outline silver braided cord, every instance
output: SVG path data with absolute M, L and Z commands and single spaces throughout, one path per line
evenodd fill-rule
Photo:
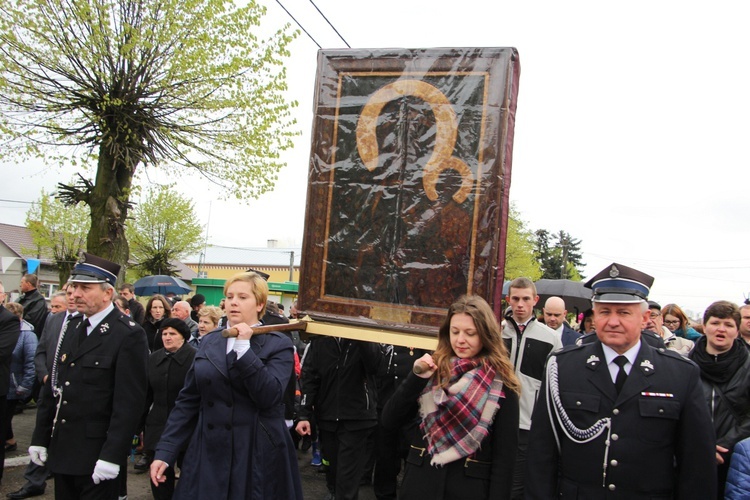
M 61 391 L 57 384 L 58 380 L 58 361 L 62 344 L 68 327 L 73 318 L 73 314 L 70 317 L 66 318 L 60 335 L 58 341 L 56 348 L 52 366 L 52 370 L 50 374 L 50 381 L 54 396 L 58 397 Z
M 571 441 L 581 444 L 594 440 L 607 431 L 603 464 L 603 488 L 606 482 L 608 454 L 610 446 L 611 418 L 607 417 L 600 419 L 587 429 L 579 429 L 572 421 L 563 407 L 559 392 L 558 370 L 556 356 L 551 356 L 547 364 L 547 381 L 548 389 L 546 394 L 549 417 L 557 444 L 558 454 L 562 453 L 555 423 L 557 421 L 565 434 Z M 553 409 L 555 418 L 553 419 Z M 549 403 L 552 398 L 552 404 Z
M 590 427 L 586 429 L 578 429 L 567 414 L 562 404 L 559 392 L 559 384 L 556 357 L 552 356 L 547 364 L 549 393 L 552 398 L 555 415 L 563 430 L 571 441 L 581 443 L 585 443 L 597 438 L 607 429 L 611 427 L 611 419 L 607 417 L 598 420 Z

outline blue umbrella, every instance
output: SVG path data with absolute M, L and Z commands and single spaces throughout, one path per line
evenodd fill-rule
M 186 294 L 192 291 L 192 288 L 178 278 L 165 275 L 155 275 L 142 278 L 134 283 L 135 294 L 141 296 L 150 296 L 156 294 L 160 294 L 165 295 L 171 293 L 178 295 Z

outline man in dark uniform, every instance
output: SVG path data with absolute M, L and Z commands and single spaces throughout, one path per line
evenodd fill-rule
M 72 318 L 63 328 L 53 359 L 53 363 L 38 410 L 36 425 L 29 450 L 32 461 L 40 465 L 46 464 L 55 477 L 55 498 L 60 499 L 118 499 L 119 486 L 118 475 L 128 471 L 121 469 L 130 450 L 132 437 L 137 427 L 146 401 L 148 353 L 145 334 L 140 326 L 120 312 L 111 302 L 120 265 L 86 253 L 75 267 L 69 281 L 80 316 Z
M 701 392 L 699 368 L 677 354 L 662 348 L 655 348 L 641 340 L 641 329 L 650 314 L 646 300 L 653 278 L 636 270 L 613 263 L 585 284 L 593 290 L 593 306 L 597 340 L 553 353 L 548 360 L 545 379 L 532 417 L 525 491 L 527 499 L 575 498 L 598 499 L 639 499 L 643 498 L 708 499 L 715 498 L 716 486 L 713 426 Z

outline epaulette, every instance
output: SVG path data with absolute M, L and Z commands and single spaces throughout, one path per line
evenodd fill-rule
M 136 322 L 132 319 L 132 318 L 121 313 L 117 318 L 120 322 L 124 324 L 130 328 L 134 328 L 137 326 L 141 326 Z
M 552 354 L 557 355 L 563 354 L 581 349 L 586 346 L 584 345 L 586 344 L 581 344 L 575 343 L 577 344 L 573 344 L 565 346 L 553 352 Z
M 683 356 L 675 351 L 665 348 L 653 348 L 658 354 L 666 356 L 671 358 L 678 359 L 684 362 L 687 362 L 693 365 L 693 361 Z

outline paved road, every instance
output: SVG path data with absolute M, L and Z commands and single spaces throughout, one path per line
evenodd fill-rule
M 13 427 L 18 443 L 18 451 L 6 454 L 6 459 L 2 483 L 0 485 L 0 498 L 4 499 L 7 493 L 18 490 L 24 483 L 23 473 L 28 460 L 27 451 L 35 421 L 36 411 L 27 409 L 22 413 L 13 417 Z M 304 496 L 308 500 L 322 500 L 326 495 L 326 490 L 324 474 L 317 472 L 317 468 L 310 466 L 310 452 L 304 453 L 298 451 L 298 456 Z M 128 469 L 128 500 L 147 500 L 152 498 L 146 473 L 137 473 L 133 470 L 132 463 Z M 371 487 L 361 487 L 359 496 L 360 500 L 376 500 Z M 46 494 L 35 498 L 42 499 L 54 499 L 53 482 L 49 479 Z

